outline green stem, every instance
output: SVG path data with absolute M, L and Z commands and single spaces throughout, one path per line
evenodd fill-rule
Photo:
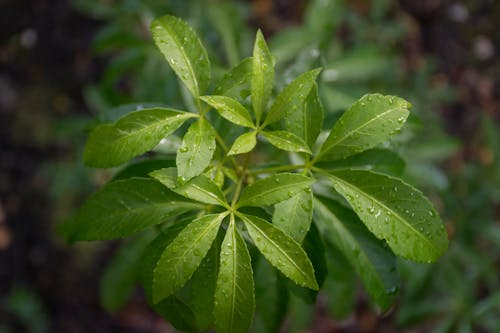
M 231 206 L 231 210 L 235 210 L 238 199 L 242 189 L 243 183 L 246 178 L 247 174 L 247 167 L 249 160 L 250 154 L 246 154 L 246 155 L 242 170 L 232 199 Z

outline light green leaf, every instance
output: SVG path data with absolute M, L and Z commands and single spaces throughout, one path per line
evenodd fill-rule
M 215 138 L 215 131 L 209 122 L 204 119 L 199 119 L 190 126 L 182 141 L 181 147 L 179 149 L 176 158 L 176 163 L 178 170 L 178 175 L 181 182 L 185 182 L 192 178 L 201 174 L 210 163 L 216 147 Z
M 239 64 L 228 71 L 223 77 L 217 85 L 215 89 L 214 94 L 219 95 L 224 95 L 236 99 L 245 99 L 250 93 L 250 83 L 252 76 L 252 58 L 246 58 L 239 63 Z
M 396 254 L 408 259 L 421 262 L 434 262 L 446 251 L 448 244 L 448 238 L 443 224 L 435 209 L 429 201 L 421 192 L 398 179 L 364 170 L 340 170 L 330 172 L 328 176 L 331 180 L 336 190 L 345 197 L 355 211 L 371 232 L 381 239 L 385 239 L 390 247 Z
M 253 57 L 251 86 L 252 104 L 255 116 L 258 124 L 260 123 L 261 115 L 264 111 L 267 105 L 267 103 L 271 94 L 274 81 L 274 62 L 261 31 L 258 29 L 256 36 L 253 53 Z
M 245 133 L 241 135 L 236 139 L 227 155 L 234 155 L 246 153 L 250 151 L 255 147 L 256 143 L 256 133 L 257 132 L 253 131 L 251 132 Z
M 291 108 L 285 115 L 285 127 L 286 129 L 305 141 L 311 149 L 314 145 L 317 138 L 322 129 L 324 114 L 323 108 L 318 93 L 318 88 L 316 83 L 314 83 L 312 88 L 304 103 L 303 107 L 299 108 L 293 113 Z
M 231 122 L 241 126 L 253 128 L 255 127 L 253 123 L 250 115 L 246 108 L 243 106 L 236 100 L 226 96 L 217 96 L 203 96 L 199 98 L 216 109 L 221 116 Z
M 169 109 L 161 108 L 151 108 L 129 113 L 114 124 L 106 124 L 100 125 L 93 130 L 90 135 L 83 154 L 84 163 L 88 166 L 95 167 L 110 167 L 119 165 L 138 155 L 148 151 L 158 144 L 160 140 L 169 135 L 182 125 L 189 118 L 196 117 L 195 114 Z
M 239 233 L 235 225 L 234 221 L 231 220 L 221 247 L 220 258 L 220 265 L 215 294 L 215 302 L 214 313 L 216 329 L 218 333 L 243 333 L 248 332 L 251 324 L 255 305 L 253 275 L 250 256 L 245 242 Z
M 189 25 L 180 19 L 169 15 L 167 15 L 157 19 L 152 22 L 151 27 L 153 38 L 156 44 L 165 57 L 167 61 L 176 74 L 183 82 L 195 98 L 205 93 L 210 81 L 210 65 L 207 53 L 204 47 L 194 31 Z
M 279 131 L 262 131 L 261 134 L 273 145 L 278 148 L 286 151 L 311 153 L 310 149 L 304 141 L 291 132 L 277 130 Z
M 326 170 L 345 169 L 358 169 L 371 170 L 396 176 L 401 175 L 405 168 L 405 161 L 394 152 L 386 149 L 374 148 L 355 155 L 353 155 L 341 160 L 319 162 L 315 164 L 315 166 Z
M 408 102 L 401 98 L 392 96 L 385 96 L 378 94 L 370 94 L 364 96 L 350 107 L 340 118 L 335 124 L 330 134 L 324 143 L 316 160 L 339 160 L 374 147 L 386 141 L 398 131 L 403 125 L 409 114 L 408 110 L 411 106 Z
M 177 183 L 177 172 L 176 168 L 163 168 L 165 169 L 156 170 L 150 173 L 150 176 L 156 179 L 173 191 L 187 198 L 209 204 L 215 205 L 228 206 L 227 202 L 220 188 L 216 185 L 214 181 L 202 174 L 192 179 L 185 183 L 181 184 Z
M 394 255 L 384 246 L 383 242 L 379 241 L 370 233 L 353 213 L 347 209 L 342 207 L 334 202 L 324 199 L 321 201 L 315 200 L 314 204 L 315 210 L 315 220 L 323 235 L 333 244 L 338 248 L 357 272 L 370 296 L 383 310 L 387 310 L 394 300 L 394 296 L 398 289 L 398 282 L 396 270 L 396 263 Z
M 318 291 L 318 285 L 315 279 L 314 270 L 312 264 L 304 251 L 297 242 L 288 236 L 282 231 L 263 219 L 252 215 L 238 214 L 245 224 L 249 234 L 257 247 L 268 261 L 290 279 L 299 285 Z
M 315 80 L 321 69 L 315 69 L 302 74 L 295 79 L 288 85 L 284 89 L 276 98 L 270 109 L 270 110 L 264 122 L 263 127 L 280 120 L 288 113 L 300 112 L 298 110 L 303 107 L 303 104 L 315 83 Z
M 175 194 L 153 179 L 139 178 L 130 178 L 130 179 L 115 181 L 107 184 L 97 192 L 91 196 L 71 220 L 63 227 L 63 231 L 68 237 L 70 241 L 85 240 L 100 240 L 124 237 L 157 224 L 165 222 L 171 218 L 192 209 L 200 208 L 199 204 Z
M 139 276 L 140 268 L 142 261 L 142 256 L 146 247 L 151 240 L 151 234 L 147 233 L 123 244 L 121 246 L 114 256 L 112 261 L 108 265 L 102 276 L 100 283 L 100 301 L 106 310 L 113 312 L 121 308 L 125 303 L 132 293 Z
M 313 208 L 313 196 L 312 191 L 306 190 L 302 190 L 292 197 L 276 204 L 272 220 L 274 225 L 275 225 L 300 244 L 304 239 L 310 227 L 312 218 Z
M 221 223 L 227 213 L 217 214 L 206 215 L 195 220 L 186 226 L 168 246 L 161 256 L 154 271 L 153 284 L 153 301 L 157 303 L 172 294 L 184 285 L 189 279 L 206 255 L 212 244 L 216 236 Z
M 299 192 L 308 188 L 313 184 L 314 180 L 303 175 L 291 173 L 282 173 L 278 174 L 275 174 L 266 178 L 258 180 L 254 183 L 244 188 L 242 192 L 238 203 L 238 207 L 249 206 L 268 206 L 290 198 Z

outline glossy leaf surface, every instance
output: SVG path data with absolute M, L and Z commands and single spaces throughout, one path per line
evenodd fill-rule
M 269 262 L 286 276 L 297 284 L 314 290 L 318 290 L 318 285 L 315 279 L 313 267 L 309 259 L 304 251 L 298 243 L 284 233 L 284 232 L 265 220 L 255 216 L 239 214 L 239 216 L 244 222 L 250 236 L 259 250 Z
M 199 207 L 197 203 L 184 198 L 169 190 L 155 180 L 144 178 L 130 178 L 109 183 L 90 197 L 67 225 L 64 230 L 71 241 L 82 240 L 98 240 L 119 238 L 130 235 L 141 230 L 166 221 L 170 218 Z
M 179 179 L 184 182 L 202 173 L 210 163 L 216 146 L 215 139 L 215 132 L 211 124 L 206 119 L 199 119 L 190 126 L 182 141 L 181 147 L 179 149 L 176 158 L 176 163 L 178 170 Z
M 276 98 L 272 105 L 263 125 L 265 126 L 280 120 L 288 113 L 300 112 L 299 109 L 303 107 L 303 104 L 315 83 L 315 80 L 321 69 L 315 69 L 300 75 L 288 85 L 283 90 Z
M 313 213 L 313 193 L 309 190 L 304 190 L 299 192 L 292 197 L 276 204 L 272 219 L 274 224 L 300 244 L 304 239 L 310 227 Z
M 233 123 L 241 126 L 253 128 L 254 126 L 253 122 L 249 113 L 245 107 L 243 106 L 236 100 L 226 96 L 212 96 L 204 96 L 199 98 L 217 110 L 218 113 L 224 118 Z
M 214 314 L 217 332 L 225 333 L 242 332 L 247 332 L 251 324 L 255 305 L 253 274 L 250 260 L 250 256 L 245 242 L 237 230 L 234 222 L 231 222 L 227 230 L 225 237 L 222 243 L 220 255 L 220 265 L 215 294 L 215 301 Z
M 238 207 L 247 206 L 268 206 L 292 197 L 297 193 L 310 187 L 314 181 L 310 178 L 299 174 L 287 173 L 282 173 L 278 174 L 275 174 L 266 178 L 258 180 L 254 183 L 244 188 L 242 192 L 238 203 Z
M 191 27 L 181 19 L 168 15 L 156 19 L 152 22 L 151 27 L 153 38 L 156 44 L 165 57 L 170 66 L 190 91 L 195 98 L 205 93 L 210 81 L 210 65 L 207 53 L 201 42 Z
M 217 95 L 224 95 L 236 99 L 240 98 L 245 99 L 250 93 L 250 84 L 252 76 L 252 65 L 253 61 L 252 58 L 246 58 L 237 65 L 229 70 L 218 83 L 215 89 L 214 93 Z
M 380 239 L 385 239 L 395 253 L 407 259 L 423 262 L 434 262 L 447 250 L 448 240 L 444 226 L 435 209 L 422 193 L 398 179 L 364 170 L 341 170 L 330 172 L 329 176 L 336 190 L 345 197 L 355 211 L 371 232 Z
M 217 234 L 220 225 L 227 213 L 222 214 L 212 214 L 201 217 L 188 224 L 168 246 L 161 256 L 154 271 L 153 286 L 153 301 L 158 302 L 172 294 L 184 285 L 194 272 L 204 258 L 211 246 Z
M 236 155 L 246 153 L 251 151 L 255 147 L 257 142 L 256 139 L 256 133 L 255 131 L 251 131 L 243 134 L 238 137 L 233 144 L 228 153 L 228 155 Z
M 258 123 L 270 97 L 274 81 L 274 67 L 273 60 L 261 31 L 258 29 L 256 36 L 253 53 L 251 88 L 252 104 L 255 115 Z
M 262 131 L 261 134 L 273 145 L 278 148 L 286 151 L 312 153 L 307 145 L 301 138 L 290 132 L 286 131 L 282 131 L 278 130 L 279 131 Z
M 132 112 L 119 120 L 114 124 L 106 124 L 100 125 L 93 130 L 90 135 L 84 150 L 83 157 L 84 163 L 88 166 L 105 168 L 119 165 L 138 155 L 146 152 L 158 144 L 160 140 L 169 135 L 183 124 L 187 119 L 197 116 L 193 114 L 175 110 L 162 108 L 153 108 Z
M 402 98 L 391 96 L 385 96 L 378 94 L 370 94 L 364 96 L 350 107 L 340 118 L 335 124 L 328 137 L 324 143 L 318 156 L 317 160 L 339 160 L 374 147 L 386 141 L 398 131 L 404 124 L 409 114 L 410 104 Z

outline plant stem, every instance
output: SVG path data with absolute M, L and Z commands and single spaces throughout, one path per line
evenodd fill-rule
M 251 170 L 251 174 L 254 175 L 269 173 L 278 172 L 288 171 L 306 168 L 307 167 L 306 163 L 301 165 L 286 165 L 273 167 L 252 171 Z
M 249 160 L 250 154 L 246 154 L 245 160 L 243 166 L 239 180 L 237 184 L 236 189 L 233 196 L 231 204 L 231 208 L 234 210 L 236 207 L 236 205 L 240 195 L 243 183 L 246 178 L 247 173 L 248 169 L 247 168 Z

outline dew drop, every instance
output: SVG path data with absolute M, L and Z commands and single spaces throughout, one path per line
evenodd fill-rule
M 182 153 L 185 153 L 189 151 L 189 148 L 184 146 L 185 147 L 182 147 L 178 150 Z
M 433 211 L 431 210 L 428 211 L 429 216 L 433 217 L 435 215 Z

